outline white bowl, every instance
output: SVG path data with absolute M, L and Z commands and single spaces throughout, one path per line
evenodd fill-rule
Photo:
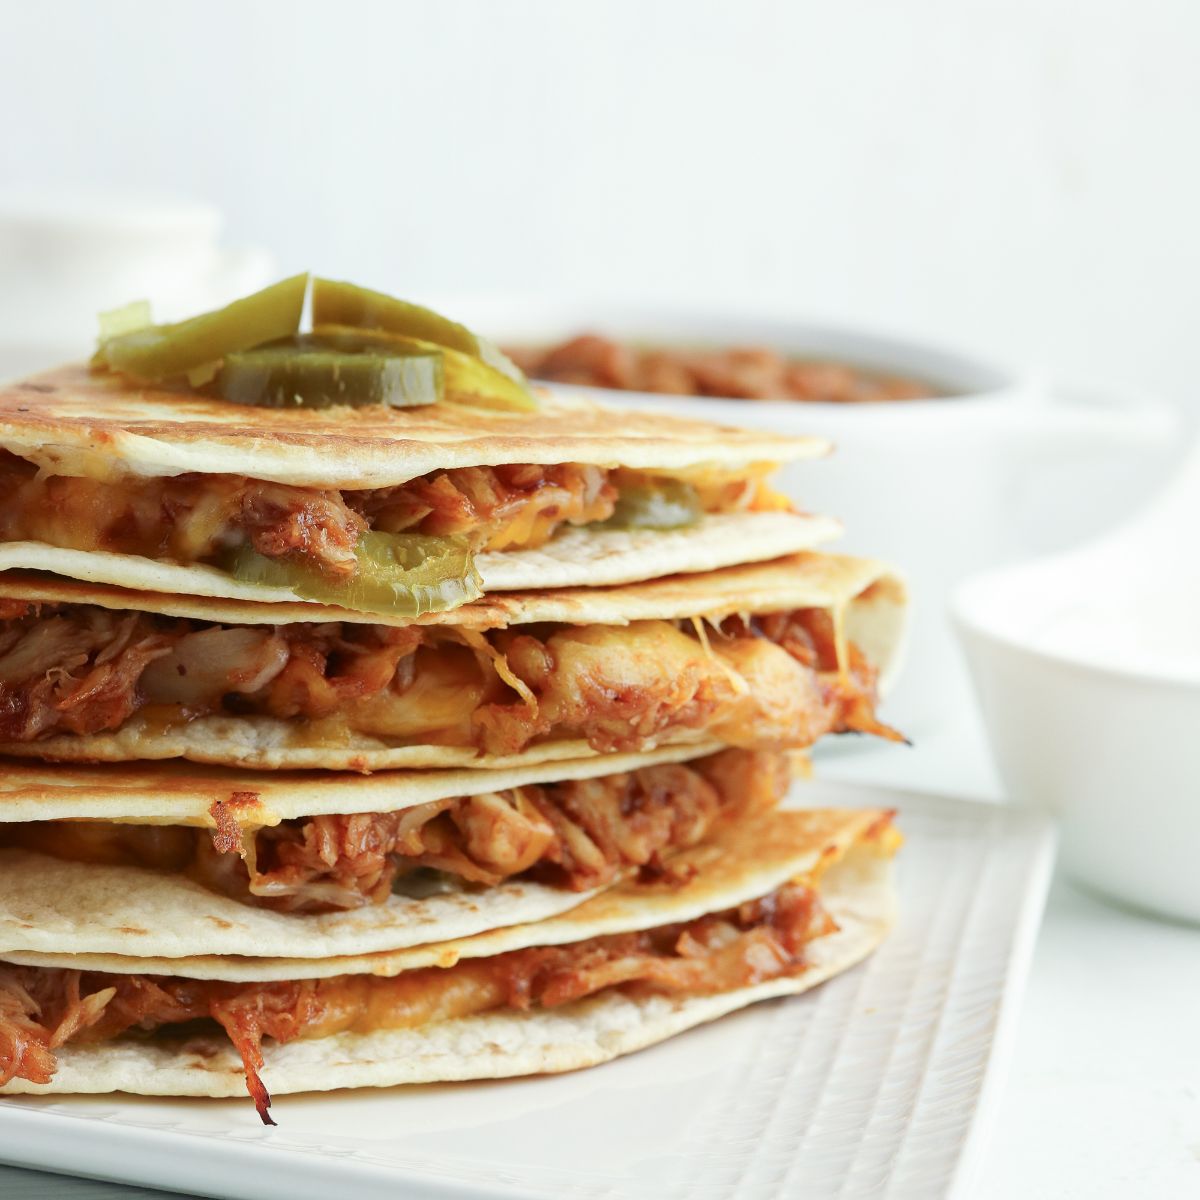
M 541 299 L 449 298 L 442 309 L 503 343 L 547 344 L 586 330 L 650 344 L 767 345 L 793 355 L 827 357 L 932 382 L 952 398 L 859 405 L 679 397 L 581 388 L 603 402 L 785 432 L 824 435 L 838 447 L 834 459 L 785 467 L 779 485 L 802 507 L 840 517 L 848 533 L 838 549 L 885 558 L 905 571 L 915 599 L 907 668 L 888 704 L 886 716 L 917 738 L 970 703 L 969 688 L 944 615 L 951 587 L 976 570 L 1071 545 L 1111 525 L 1151 492 L 1170 456 L 1176 419 L 1164 405 L 1145 397 L 1050 387 L 1039 377 L 905 338 L 774 318 Z
M 97 333 L 97 313 L 140 299 L 150 299 L 157 320 L 174 320 L 224 304 L 265 284 L 274 272 L 272 256 L 255 248 L 229 249 L 220 245 L 221 213 L 208 205 L 141 194 L 0 188 L 0 194 L 0 364 L 0 380 L 89 355 Z
M 1190 539 L 1174 545 L 1146 537 L 1123 536 L 1104 545 L 978 576 L 963 584 L 953 599 L 953 615 L 964 645 L 996 761 L 1011 801 L 1052 812 L 1062 824 L 1062 866 L 1075 878 L 1120 901 L 1179 919 L 1200 923 L 1200 760 L 1195 749 L 1200 720 L 1200 585 L 1195 566 L 1179 561 Z

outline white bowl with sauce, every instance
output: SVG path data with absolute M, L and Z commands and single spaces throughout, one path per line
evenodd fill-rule
M 697 347 L 765 346 L 796 357 L 827 359 L 932 383 L 940 398 L 856 404 L 687 397 L 570 386 L 601 402 L 789 433 L 814 434 L 830 438 L 838 451 L 831 460 L 790 465 L 779 474 L 779 485 L 802 508 L 839 517 L 847 534 L 834 548 L 884 559 L 899 566 L 908 578 L 915 602 L 906 667 L 884 714 L 914 738 L 954 717 L 970 700 L 969 687 L 944 612 L 952 586 L 976 570 L 1069 546 L 1110 526 L 1149 494 L 1171 456 L 1175 419 L 1168 407 L 1148 397 L 1050 386 L 1038 375 L 996 365 L 974 356 L 894 336 L 774 318 L 512 297 L 447 301 L 443 309 L 507 346 L 546 346 L 586 331 L 646 346 Z
M 1053 812 L 1062 825 L 1062 865 L 1075 878 L 1120 901 L 1175 918 L 1200 923 L 1200 564 L 1193 549 L 1200 510 L 1200 450 L 1162 500 L 1109 538 L 1070 553 L 988 573 L 965 582 L 953 597 L 953 616 L 963 641 L 996 761 L 1011 800 Z

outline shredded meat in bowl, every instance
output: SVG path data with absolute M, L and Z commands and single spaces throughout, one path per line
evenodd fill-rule
M 473 885 L 488 886 L 516 876 L 580 892 L 612 883 L 623 871 L 636 868 L 655 878 L 672 876 L 669 855 L 700 843 L 719 821 L 742 819 L 775 806 L 786 792 L 792 775 L 785 755 L 730 750 L 685 764 L 658 764 L 623 773 L 435 801 L 395 812 L 324 815 L 288 821 L 273 827 L 224 830 L 87 821 L 48 821 L 0 825 L 0 845 L 17 846 L 71 861 L 134 866 L 186 874 L 208 887 L 246 903 L 292 912 L 320 912 L 383 903 L 408 872 L 431 868 Z
M 264 1038 L 283 1043 L 299 1038 L 416 1027 L 500 1008 L 553 1008 L 611 988 L 689 996 L 733 989 L 804 970 L 805 943 L 834 929 L 811 888 L 793 882 L 762 899 L 689 922 L 640 932 L 597 937 L 570 945 L 519 950 L 489 958 L 463 960 L 453 967 L 411 970 L 392 978 L 352 975 L 287 983 L 224 983 L 181 978 L 0 965 L 0 1086 L 16 1078 L 48 1084 L 56 1068 L 56 1052 L 67 1044 L 110 1040 L 130 1030 L 152 1031 L 200 1020 L 217 1022 L 242 1058 L 248 1089 L 264 1122 L 270 1123 L 270 1096 L 262 1078 Z
M 852 645 L 839 660 L 830 614 L 817 608 L 725 622 L 709 631 L 691 623 L 645 620 L 625 626 L 524 626 L 485 634 L 455 626 L 395 627 L 336 623 L 269 626 L 229 626 L 77 605 L 29 605 L 0 620 L 0 739 L 11 744 L 118 730 L 136 716 L 164 727 L 206 715 L 269 717 L 302 725 L 311 743 L 344 745 L 351 734 L 393 745 L 434 744 L 470 747 L 491 754 L 515 754 L 537 740 L 582 738 L 599 751 L 646 750 L 667 739 L 701 732 L 745 749 L 803 748 L 827 733 L 853 730 L 897 737 L 874 718 L 875 670 Z

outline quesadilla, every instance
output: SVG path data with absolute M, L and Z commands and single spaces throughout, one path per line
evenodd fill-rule
M 312 959 L 394 950 L 553 916 L 622 879 L 683 881 L 677 855 L 777 806 L 794 775 L 786 756 L 731 750 L 688 758 L 676 750 L 651 755 L 608 756 L 511 772 L 423 772 L 373 776 L 371 789 L 356 789 L 357 778 L 332 776 L 293 795 L 292 780 L 260 784 L 265 794 L 229 788 L 242 782 L 219 772 L 192 777 L 143 771 L 141 789 L 186 802 L 160 805 L 151 819 L 128 816 L 119 785 L 100 768 L 75 769 L 49 787 L 13 768 L 0 818 L 0 951 L 255 955 Z M 49 802 L 32 820 L 11 820 L 41 790 Z M 269 809 L 277 795 L 298 815 L 282 820 Z M 338 812 L 310 812 L 314 795 L 321 808 L 336 807 Z
M 770 558 L 812 547 L 840 532 L 836 521 L 799 514 L 766 481 L 777 462 L 825 453 L 819 439 L 791 439 L 647 414 L 610 412 L 582 401 L 546 397 L 535 414 L 440 405 L 402 411 L 345 407 L 314 411 L 247 409 L 223 400 L 72 366 L 0 389 L 0 570 L 27 568 L 133 589 L 261 601 L 316 600 L 360 611 L 416 613 L 453 607 L 486 592 L 549 586 L 607 585 Z
M 887 811 L 779 810 L 809 746 L 832 732 L 902 738 L 875 716 L 876 700 L 898 666 L 907 607 L 903 582 L 877 562 L 814 552 L 838 523 L 797 512 L 768 483 L 775 464 L 824 453 L 826 445 L 535 396 L 514 364 L 484 339 L 428 310 L 350 285 L 298 276 L 211 314 L 156 327 L 143 304 L 105 315 L 94 360 L 0 389 L 0 753 L 9 756 L 0 777 L 0 1092 L 250 1095 L 269 1124 L 270 1093 L 542 1073 L 598 1064 L 754 1001 L 804 990 L 869 954 L 891 923 L 890 860 L 900 840 Z M 311 283 L 312 331 L 299 330 Z
M 370 623 L 339 608 L 302 603 L 262 604 L 116 589 L 28 573 L 0 577 L 0 753 L 46 759 L 107 762 L 175 758 L 248 767 L 359 770 L 460 766 L 498 767 L 708 740 L 751 749 L 803 749 L 827 733 L 853 731 L 898 737 L 873 714 L 877 685 L 894 671 L 904 628 L 904 585 L 884 568 L 866 559 L 811 554 L 619 587 L 551 590 L 493 596 L 445 613 Z
M 389 956 L 357 962 L 344 973 L 328 974 L 328 964 L 220 959 L 215 977 L 210 960 L 177 959 L 168 973 L 160 961 L 92 954 L 78 960 L 40 961 L 33 955 L 0 967 L 0 1078 L 7 1092 L 55 1093 L 129 1091 L 144 1094 L 226 1096 L 248 1089 L 264 1121 L 271 1122 L 269 1086 L 276 1093 L 546 1073 L 593 1065 L 646 1046 L 757 1000 L 802 991 L 857 962 L 874 948 L 893 920 L 888 864 L 899 840 L 886 812 L 773 812 L 728 828 L 723 846 L 694 848 L 694 872 L 688 882 L 614 888 L 557 919 L 428 948 L 420 966 Z M 287 975 L 271 981 L 271 966 Z M 192 974 L 193 961 L 210 974 Z

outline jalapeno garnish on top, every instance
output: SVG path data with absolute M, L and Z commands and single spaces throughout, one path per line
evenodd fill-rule
M 524 412 L 537 410 L 537 402 L 523 381 L 517 382 L 476 358 L 454 349 L 440 346 L 426 339 L 381 329 L 363 329 L 315 322 L 312 337 L 313 344 L 349 350 L 365 351 L 374 349 L 405 353 L 441 352 L 445 400 L 496 409 Z
M 308 283 L 307 273 L 289 278 L 219 309 L 173 324 L 152 325 L 103 338 L 93 361 L 143 382 L 159 382 L 185 376 L 221 361 L 225 356 L 292 335 L 298 330 Z
M 150 306 L 147 300 L 137 300 L 115 309 L 99 313 L 100 344 L 112 339 L 136 331 L 143 330 L 153 324 Z
M 361 407 L 375 405 L 399 408 L 431 405 L 443 397 L 443 373 L 441 352 L 397 351 L 390 347 L 380 351 L 355 351 L 317 345 L 309 339 L 299 338 L 227 356 L 215 380 L 214 389 L 225 399 L 237 404 L 276 408 L 327 408 L 337 406 Z
M 428 308 L 346 282 L 314 278 L 312 294 L 312 318 L 314 326 L 331 325 L 383 330 L 419 339 L 475 358 L 516 382 L 525 384 L 525 377 L 518 367 L 491 341 Z

